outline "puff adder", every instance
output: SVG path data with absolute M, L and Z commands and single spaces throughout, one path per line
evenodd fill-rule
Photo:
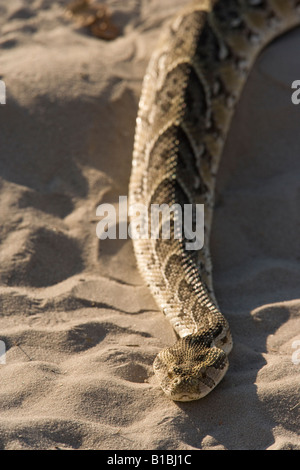
M 212 268 L 209 250 L 209 237 L 213 212 L 215 182 L 219 163 L 234 109 L 255 59 L 264 47 L 277 36 L 300 24 L 300 0 L 195 0 L 174 17 L 166 27 L 152 56 L 144 79 L 137 120 L 132 168 L 129 191 L 129 204 L 144 204 L 150 208 L 151 204 L 181 204 L 205 204 L 205 245 L 200 251 L 187 251 L 184 239 L 142 238 L 133 241 L 138 266 L 158 305 L 171 323 L 179 338 L 177 342 L 159 353 L 154 362 L 154 370 L 164 392 L 173 400 L 186 401 L 196 400 L 208 394 L 222 379 L 228 368 L 228 355 L 232 347 L 232 340 L 228 323 L 220 311 L 213 291 Z

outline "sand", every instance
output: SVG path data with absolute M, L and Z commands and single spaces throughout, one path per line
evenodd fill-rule
M 216 208 L 212 236 L 212 249 L 216 295 L 233 332 L 234 348 L 230 356 L 230 369 L 221 384 L 206 398 L 192 403 L 174 403 L 164 396 L 153 375 L 152 363 L 157 351 L 176 340 L 172 328 L 157 307 L 137 270 L 130 239 L 98 241 L 96 209 L 100 203 L 112 203 L 118 208 L 118 195 L 127 195 L 136 115 L 142 80 L 150 55 L 165 21 L 183 4 L 185 0 L 108 1 L 121 32 L 117 39 L 108 43 L 89 36 L 63 16 L 66 1 L 38 0 L 0 0 L 0 77 L 7 85 L 7 104 L 0 106 L 0 339 L 6 344 L 6 364 L 0 365 L 0 449 L 230 449 L 300 449 L 299 428 L 299 379 L 300 301 L 299 296 L 300 274 L 300 190 L 299 127 L 300 107 L 291 103 L 291 83 L 300 78 L 300 30 L 295 30 L 268 47 L 255 66 L 238 107 L 227 143 L 218 179 Z

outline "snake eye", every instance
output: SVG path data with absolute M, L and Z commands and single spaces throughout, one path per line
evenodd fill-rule
M 173 372 L 168 372 L 168 376 L 171 380 L 173 377 Z

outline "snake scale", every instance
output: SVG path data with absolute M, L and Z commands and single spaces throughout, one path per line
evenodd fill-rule
M 173 230 L 169 239 L 148 237 L 136 237 L 133 242 L 138 266 L 157 303 L 170 322 L 179 338 L 175 344 L 159 352 L 153 364 L 154 370 L 163 390 L 170 399 L 181 401 L 191 401 L 205 396 L 222 380 L 228 368 L 228 355 L 232 347 L 232 340 L 228 323 L 220 311 L 213 291 L 212 266 L 209 249 L 209 238 L 213 212 L 215 181 L 220 160 L 235 107 L 255 59 L 265 46 L 276 37 L 300 24 L 300 0 L 194 0 L 169 21 L 153 53 L 144 79 L 137 120 L 129 194 L 129 204 L 142 204 L 149 208 L 153 204 L 179 204 L 183 209 L 185 204 L 205 204 L 205 242 L 203 248 L 197 251 L 187 250 L 184 236 L 178 239 L 174 236 L 176 212 L 171 219 Z

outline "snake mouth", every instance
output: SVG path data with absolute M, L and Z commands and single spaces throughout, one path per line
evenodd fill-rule
M 202 390 L 197 393 L 198 392 L 187 394 L 189 393 L 185 393 L 179 394 L 176 396 L 175 394 L 170 398 L 174 401 L 187 402 L 198 400 L 204 397 L 208 394 L 210 393 L 211 389 L 206 389 L 208 390 Z
M 176 400 L 176 401 L 187 402 L 195 400 L 193 397 L 189 397 L 188 395 L 183 395 Z
M 199 399 L 199 397 L 195 395 L 196 396 L 186 395 L 188 394 L 184 394 L 176 398 L 171 398 L 175 401 L 186 402 L 194 401 L 198 399 Z

